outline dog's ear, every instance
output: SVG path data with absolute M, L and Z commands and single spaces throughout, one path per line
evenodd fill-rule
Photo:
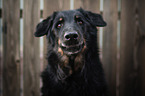
M 49 30 L 51 23 L 50 25 L 51 20 L 50 22 L 51 16 L 50 16 L 46 19 L 45 19 L 38 24 L 36 28 L 36 32 L 33 34 L 37 37 L 40 37 L 48 34 L 48 28 Z
M 53 24 L 53 21 L 57 13 L 58 12 L 54 12 L 51 16 L 47 17 L 47 19 L 45 19 L 37 25 L 36 30 L 37 31 L 33 34 L 37 37 L 40 37 L 51 33 L 49 33 L 51 30 L 51 28 Z
M 81 8 L 76 10 L 80 11 L 85 17 L 86 17 L 90 20 L 88 21 L 91 21 L 92 24 L 98 27 L 103 27 L 107 25 L 106 22 L 105 22 L 100 14 L 93 13 L 89 11 L 86 11 Z
M 107 25 L 107 24 L 103 19 L 103 17 L 99 14 L 94 13 L 87 11 L 88 16 L 93 24 L 98 27 L 103 27 Z

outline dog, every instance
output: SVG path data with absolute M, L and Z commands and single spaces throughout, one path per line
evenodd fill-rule
M 41 90 L 42 94 L 42 96 L 107 96 L 108 92 L 107 91 L 107 86 L 101 62 L 100 62 L 98 49 L 97 42 L 97 28 L 95 27 L 103 27 L 107 25 L 100 14 L 93 13 L 80 8 L 80 9 L 61 11 L 54 12 L 52 15 L 45 19 L 37 25 L 35 34 L 33 34 L 37 37 L 40 37 L 46 35 L 48 42 L 48 48 L 47 57 L 48 63 L 47 67 L 42 73 L 42 79 L 43 85 Z

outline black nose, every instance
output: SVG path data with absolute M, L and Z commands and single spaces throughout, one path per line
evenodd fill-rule
M 77 32 L 68 32 L 70 33 L 66 33 L 64 36 L 65 40 L 77 40 L 79 36 Z

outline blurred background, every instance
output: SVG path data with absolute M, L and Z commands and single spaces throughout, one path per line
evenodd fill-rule
M 100 54 L 100 57 L 102 61 L 105 72 L 108 85 L 111 96 L 145 96 L 145 0 L 0 0 L 0 96 L 40 96 L 40 90 L 42 83 L 40 77 L 42 71 L 45 67 L 47 63 L 46 58 L 46 49 L 47 44 L 46 37 L 38 38 L 34 37 L 35 28 L 37 24 L 55 11 L 74 9 L 80 8 L 81 7 L 87 10 L 97 13 L 101 14 L 106 22 L 107 22 L 107 26 L 103 28 L 98 28 L 98 42 Z

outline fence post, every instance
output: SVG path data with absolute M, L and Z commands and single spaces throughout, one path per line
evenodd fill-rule
M 120 75 L 119 78 L 120 84 L 119 88 L 120 88 L 119 92 L 119 96 L 138 96 L 140 95 L 136 94 L 136 70 L 134 60 L 134 49 L 135 33 L 136 29 L 135 18 L 135 0 L 121 0 L 121 33 L 121 39 L 120 56 L 120 67 L 119 71 Z
M 86 10 L 91 11 L 97 13 L 98 13 L 101 11 L 99 10 L 100 6 L 100 0 L 74 0 L 74 6 L 75 10 L 77 8 L 84 8 Z
M 137 4 L 137 9 L 136 13 L 138 13 L 138 18 L 135 18 L 138 20 L 137 25 L 138 23 L 138 28 L 136 34 L 135 33 L 136 38 L 135 42 L 135 46 L 136 50 L 135 48 L 136 55 L 135 53 L 136 57 L 136 62 L 135 62 L 138 66 L 138 72 L 139 70 L 138 77 L 139 88 L 135 88 L 139 90 L 139 95 L 137 96 L 145 96 L 145 21 L 144 23 L 145 19 L 145 10 L 144 10 L 145 8 L 144 3 L 145 5 L 145 0 L 136 0 L 138 5 Z
M 102 60 L 104 67 L 105 73 L 108 85 L 109 91 L 111 96 L 116 96 L 116 74 L 117 58 L 117 18 L 118 20 L 117 0 L 104 0 L 104 5 L 103 16 L 106 22 L 107 22 L 107 26 L 104 28 L 103 39 L 103 52 L 102 50 L 103 56 Z
M 19 0 L 15 0 L 15 2 L 11 0 L 3 0 L 3 9 L 2 13 L 3 21 L 3 73 L 3 79 L 2 77 L 3 85 L 3 96 L 20 96 L 20 53 L 19 34 L 19 25 L 20 15 L 19 10 L 20 8 L 19 4 Z
M 40 43 L 38 38 L 34 37 L 34 34 L 36 26 L 38 23 L 40 19 L 40 0 L 24 0 L 24 45 L 23 50 L 24 48 L 23 55 L 24 53 L 23 64 L 23 69 L 24 77 L 23 82 L 24 96 L 40 96 L 40 52 L 39 43 Z

